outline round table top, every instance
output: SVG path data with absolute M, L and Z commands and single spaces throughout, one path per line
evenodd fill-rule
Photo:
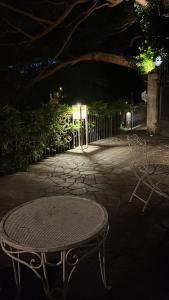
M 3 218 L 0 224 L 1 238 L 7 244 L 16 249 L 28 251 L 43 252 L 51 252 L 60 251 L 77 247 L 81 244 L 94 238 L 101 232 L 108 222 L 108 216 L 106 210 L 99 204 L 92 200 L 80 197 L 62 196 L 53 196 L 49 197 L 44 197 L 36 199 L 30 202 L 25 203 L 8 212 Z

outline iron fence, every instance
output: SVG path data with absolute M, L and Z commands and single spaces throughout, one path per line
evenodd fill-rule
M 76 123 L 76 129 L 74 128 L 72 132 L 72 130 L 68 130 L 65 137 L 68 141 L 66 144 L 61 141 L 63 140 L 53 141 L 52 144 L 50 140 L 48 143 L 49 146 L 48 146 L 46 150 L 46 156 L 50 156 L 55 154 L 57 153 L 61 153 L 87 143 L 86 138 L 86 127 L 87 129 L 88 143 L 90 144 L 92 142 L 110 137 L 118 133 L 119 129 L 120 129 L 121 117 L 119 113 L 117 113 L 112 116 L 100 116 L 93 114 L 88 114 L 88 119 L 86 125 L 86 120 L 82 120 L 81 125 L 79 122 L 79 127 Z M 68 117 L 67 122 L 73 123 L 72 115 Z M 61 139 L 64 139 L 63 135 Z

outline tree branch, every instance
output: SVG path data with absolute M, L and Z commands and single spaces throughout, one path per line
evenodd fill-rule
M 6 23 L 7 24 L 12 28 L 16 30 L 15 31 L 20 33 L 28 38 L 29 40 L 32 39 L 32 36 L 20 28 L 21 27 L 16 26 L 7 20 L 8 19 L 3 18 L 3 19 Z
M 58 17 L 57 15 L 57 19 L 51 21 L 51 20 L 44 18 L 43 18 L 36 16 L 32 13 L 30 13 L 26 11 L 15 7 L 2 1 L 0 1 L 0 6 L 1 6 L 14 12 L 21 15 L 28 17 L 33 20 L 39 23 L 39 25 L 43 26 L 45 28 L 39 32 L 32 36 L 25 32 L 25 30 L 18 27 L 8 21 L 10 26 L 14 28 L 19 32 L 28 37 L 28 40 L 23 40 L 18 43 L 18 46 L 25 45 L 29 47 L 34 43 L 47 35 L 56 28 L 69 16 L 72 11 L 77 5 L 84 4 L 88 2 L 90 2 L 90 0 L 75 0 L 63 1 L 55 2 L 51 0 L 45 0 L 47 1 L 43 1 L 43 3 L 50 1 L 55 5 L 59 7 L 63 4 L 64 8 L 64 11 Z M 107 0 L 107 4 L 105 3 L 102 5 L 104 6 L 106 5 L 112 8 L 118 5 L 123 2 L 125 1 L 123 0 Z M 101 7 L 96 8 L 100 10 Z M 47 25 L 49 26 L 44 26 Z
M 121 24 L 118 26 L 112 29 L 111 35 L 115 35 L 117 34 L 125 31 L 130 27 L 136 22 L 136 16 L 132 14 L 125 16 L 124 20 L 123 18 Z
M 45 23 L 50 25 L 53 24 L 53 21 L 48 20 L 34 15 L 26 11 L 16 8 L 13 6 L 9 4 L 3 3 L 5 2 L 0 1 L 0 6 L 8 9 L 18 14 L 23 15 L 39 23 L 39 22 L 41 23 Z
M 59 56 L 63 51 L 70 40 L 73 34 L 80 24 L 86 20 L 93 12 L 106 6 L 108 6 L 108 4 L 104 4 L 97 6 L 96 6 L 98 2 L 98 0 L 95 0 L 94 4 L 90 7 L 88 11 L 84 13 L 82 15 L 84 14 L 84 17 L 81 17 L 80 19 L 74 26 L 70 33 L 69 33 L 62 46 L 59 50 L 55 57 L 56 58 L 60 57 Z
M 70 40 L 73 34 L 80 24 L 88 18 L 90 14 L 92 14 L 94 11 L 106 6 L 108 6 L 108 4 L 104 4 L 97 6 L 98 0 L 95 0 L 91 7 L 89 8 L 87 12 L 81 14 L 81 16 L 80 20 L 76 23 L 71 31 L 68 35 L 60 49 L 58 51 L 54 58 L 55 59 L 57 59 L 61 54 Z M 44 77 L 43 76 L 43 74 L 46 74 L 51 67 L 52 66 L 48 65 L 41 71 L 40 76 Z M 82 16 L 82 15 L 84 15 L 83 19 Z
M 148 6 L 148 2 L 145 0 L 135 0 L 136 3 L 140 5 L 145 7 Z
M 47 27 L 46 30 L 43 31 L 35 36 L 34 37 L 30 43 L 29 42 L 29 46 L 36 41 L 47 35 L 49 33 L 61 24 L 71 12 L 75 6 L 79 4 L 88 2 L 90 0 L 77 0 L 74 2 L 66 8 L 66 10 L 62 13 L 64 14 L 60 15 L 58 19 L 53 22 L 51 26 Z
M 118 5 L 124 1 L 125 0 L 107 0 L 107 2 L 114 6 Z
M 49 69 L 42 73 L 42 72 L 38 75 L 30 82 L 26 88 L 30 88 L 31 87 L 36 83 L 45 79 L 54 74 L 58 71 L 64 68 L 69 66 L 73 66 L 78 63 L 85 61 L 96 61 L 100 62 L 109 63 L 122 66 L 123 67 L 127 68 L 134 69 L 134 68 L 128 60 L 123 56 L 118 55 L 109 53 L 95 52 L 97 53 L 90 53 L 82 55 L 78 57 L 59 64 L 60 65 L 55 65 L 55 66 Z
M 132 39 L 130 42 L 129 47 L 133 47 L 134 44 L 136 40 L 141 39 L 143 37 L 140 35 L 138 35 L 133 38 Z

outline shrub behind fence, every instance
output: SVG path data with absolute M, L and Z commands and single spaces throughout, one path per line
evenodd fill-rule
M 82 143 L 86 144 L 85 120 L 83 121 L 81 130 L 77 124 L 73 124 L 72 116 L 70 113 L 70 108 L 65 106 L 57 106 L 57 109 L 50 104 L 48 104 L 36 111 L 29 111 L 21 113 L 16 109 L 9 106 L 3 107 L 0 111 L 0 175 L 8 172 L 12 172 L 25 167 L 42 159 L 73 148 L 79 146 L 79 132 L 83 133 L 83 139 Z M 119 114 L 115 114 L 112 116 L 101 116 L 94 114 L 88 114 L 88 143 L 89 143 L 112 136 L 117 133 L 120 126 L 120 118 Z

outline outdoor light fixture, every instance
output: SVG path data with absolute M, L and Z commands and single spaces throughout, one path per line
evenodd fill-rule
M 77 104 L 72 106 L 73 114 L 73 119 L 76 120 L 86 119 L 87 117 L 87 109 L 86 105 Z
M 131 112 L 127 112 L 126 115 L 126 120 L 128 124 L 131 122 Z
M 155 59 L 154 63 L 156 67 L 158 67 L 162 64 L 163 60 L 162 62 L 162 58 L 159 54 Z
M 86 140 L 86 145 L 88 148 L 88 128 L 87 111 L 87 106 L 79 103 L 75 105 L 72 105 L 73 121 L 74 124 L 75 120 L 79 120 L 80 122 L 80 126 L 78 132 L 79 147 L 80 145 L 83 151 L 84 130 L 85 128 Z M 74 141 L 74 146 L 75 144 L 75 139 Z M 83 130 L 82 128 L 83 126 Z
M 128 111 L 126 114 L 126 123 L 128 129 L 129 127 L 132 131 L 133 127 L 133 111 Z

